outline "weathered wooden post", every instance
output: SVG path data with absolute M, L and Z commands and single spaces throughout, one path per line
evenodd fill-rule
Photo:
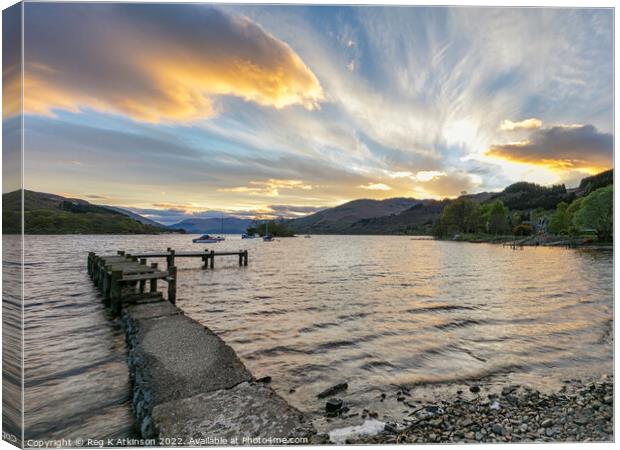
M 103 291 L 104 283 L 106 274 L 107 274 L 105 262 L 101 260 L 100 264 L 100 268 L 97 286 L 102 291 Z
M 93 271 L 92 276 L 93 282 L 96 286 L 97 282 L 99 273 L 98 274 L 99 268 L 99 257 L 97 256 L 96 255 L 93 262 L 93 266 L 92 271 Z
M 202 268 L 203 270 L 208 268 L 208 258 L 209 260 L 208 252 L 210 252 L 206 249 L 203 251 L 205 252 L 201 259 L 203 263 Z
M 91 278 L 92 280 L 92 272 L 93 274 L 92 265 L 95 253 L 93 252 L 89 252 L 88 255 L 87 264 L 87 268 L 88 274 Z
M 243 251 L 241 250 L 239 250 L 238 260 L 239 266 L 242 266 L 243 264 Z
M 167 269 L 169 269 L 175 265 L 175 250 L 171 249 L 169 249 L 168 252 L 168 254 L 166 258 L 167 264 Z
M 122 270 L 113 270 L 110 277 L 110 292 L 111 306 L 112 312 L 115 316 L 120 314 L 122 305 L 122 287 L 121 282 L 123 274 Z
M 210 269 L 212 269 L 213 271 L 214 267 L 215 251 L 213 250 L 211 250 L 210 255 Z
M 109 272 L 112 267 L 106 264 L 102 272 L 102 276 L 103 280 L 101 290 L 104 300 L 104 304 L 108 305 L 109 303 L 111 287 L 111 282 Z
M 157 291 L 157 279 L 155 278 L 150 280 L 150 293 L 156 293 Z M 151 263 L 151 266 L 149 266 L 153 269 L 157 269 L 158 265 L 158 263 Z
M 178 269 L 174 266 L 168 268 L 168 299 L 172 304 L 176 304 L 176 288 L 177 270 Z
M 139 283 L 139 290 L 140 294 L 143 294 L 145 290 L 146 282 L 146 280 L 140 280 Z M 145 258 L 140 258 L 140 265 L 142 265 L 146 266 L 147 262 L 147 259 Z
M 248 264 L 248 250 L 245 250 L 244 253 L 244 266 L 247 266 Z

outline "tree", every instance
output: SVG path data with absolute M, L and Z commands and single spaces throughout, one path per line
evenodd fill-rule
M 529 236 L 533 234 L 533 230 L 532 226 L 526 223 L 522 223 L 513 228 L 513 234 L 516 236 Z
M 613 184 L 605 187 L 595 190 L 582 200 L 581 206 L 574 214 L 573 223 L 581 229 L 595 229 L 599 241 L 611 241 L 613 234 Z
M 516 227 L 522 223 L 524 219 L 522 213 L 518 211 L 513 211 L 509 216 L 509 222 L 511 227 Z
M 568 211 L 568 204 L 564 202 L 560 202 L 557 206 L 555 212 L 551 216 L 549 220 L 549 231 L 553 234 L 557 235 L 569 233 L 568 232 L 571 223 L 570 218 Z
M 290 229 L 285 221 L 281 220 L 270 220 L 265 222 L 259 223 L 258 221 L 254 221 L 252 225 L 246 229 L 247 234 L 257 234 L 262 237 L 267 233 L 272 236 L 279 237 L 290 237 L 294 236 L 294 232 Z
M 435 228 L 435 234 L 440 237 L 444 237 L 456 233 L 474 233 L 480 230 L 483 225 L 483 218 L 481 208 L 479 203 L 473 200 L 465 198 L 459 198 L 445 207 L 441 215 L 439 222 Z
M 495 200 L 490 206 L 488 214 L 487 227 L 488 233 L 496 235 L 501 234 L 505 234 L 509 232 L 508 213 L 508 208 L 506 208 L 501 200 Z

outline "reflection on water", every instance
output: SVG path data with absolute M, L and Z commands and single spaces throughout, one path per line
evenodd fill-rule
M 215 330 L 238 354 L 255 376 L 272 375 L 274 388 L 298 408 L 312 413 L 324 407 L 315 395 L 328 386 L 346 380 L 350 389 L 344 394 L 353 405 L 377 402 L 377 393 L 399 383 L 422 387 L 429 383 L 475 379 L 486 376 L 495 381 L 514 380 L 545 389 L 560 379 L 608 373 L 612 370 L 611 320 L 612 316 L 613 253 L 533 247 L 515 251 L 493 245 L 413 240 L 406 237 L 314 236 L 310 239 L 284 239 L 267 244 L 259 240 L 245 241 L 233 237 L 207 248 L 236 250 L 246 247 L 250 253 L 249 267 L 239 268 L 236 259 L 217 258 L 215 271 L 202 271 L 196 259 L 179 260 L 178 304 L 190 316 Z M 97 294 L 87 279 L 85 264 L 87 251 L 187 249 L 203 248 L 191 243 L 191 236 L 33 236 L 27 238 L 26 295 L 26 434 L 33 437 L 116 436 L 131 435 L 129 391 L 123 336 L 116 323 L 108 319 Z

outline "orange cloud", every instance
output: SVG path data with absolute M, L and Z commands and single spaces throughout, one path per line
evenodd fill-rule
M 297 180 L 270 179 L 265 181 L 252 181 L 248 184 L 252 186 L 242 186 L 230 188 L 224 188 L 218 189 L 218 192 L 245 193 L 252 195 L 258 195 L 272 197 L 276 197 L 280 195 L 280 190 L 284 189 L 293 190 L 312 190 L 314 186 L 306 184 L 303 181 Z
M 613 138 L 611 134 L 601 133 L 592 125 L 572 125 L 568 126 L 558 126 L 533 132 L 530 138 L 521 142 L 493 145 L 487 150 L 486 155 L 511 162 L 542 166 L 552 170 L 559 171 L 576 170 L 588 173 L 596 173 L 612 167 Z
M 147 5 L 149 9 L 136 5 L 82 5 L 70 4 L 47 6 L 49 5 L 28 5 L 25 45 L 31 50 L 25 54 L 25 113 L 52 114 L 54 109 L 77 111 L 88 108 L 108 113 L 124 114 L 136 120 L 148 122 L 185 122 L 214 116 L 217 112 L 217 96 L 233 96 L 268 107 L 281 108 L 296 105 L 309 109 L 317 108 L 324 97 L 320 82 L 295 51 L 246 17 L 228 14 L 213 8 L 200 5 Z
M 22 88 L 20 67 L 18 65 L 14 65 L 3 71 L 3 93 L 2 100 L 3 118 L 13 117 L 18 115 L 21 113 L 22 105 Z

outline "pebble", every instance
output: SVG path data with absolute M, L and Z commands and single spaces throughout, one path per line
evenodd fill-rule
M 343 405 L 343 401 L 342 399 L 332 398 L 326 402 L 325 408 L 326 412 L 330 413 L 337 412 L 341 410 Z
M 504 434 L 504 429 L 501 425 L 497 424 L 493 424 L 492 429 L 492 430 L 495 434 L 500 435 Z
M 470 399 L 458 395 L 432 405 L 428 404 L 414 410 L 409 421 L 405 420 L 402 426 L 397 427 L 397 432 L 387 430 L 374 437 L 359 438 L 354 444 L 419 443 L 444 443 L 468 441 L 487 442 L 585 442 L 594 441 L 613 442 L 613 375 L 594 382 L 573 380 L 563 385 L 567 388 L 562 391 L 560 384 L 554 394 L 542 393 L 526 386 L 510 385 L 500 388 L 502 403 L 500 409 L 491 409 L 489 405 L 496 403 L 499 396 L 492 395 Z M 469 389 L 475 393 L 480 392 L 481 386 L 473 384 Z M 493 386 L 482 386 L 486 389 L 494 390 Z M 370 418 L 375 413 L 369 413 Z

